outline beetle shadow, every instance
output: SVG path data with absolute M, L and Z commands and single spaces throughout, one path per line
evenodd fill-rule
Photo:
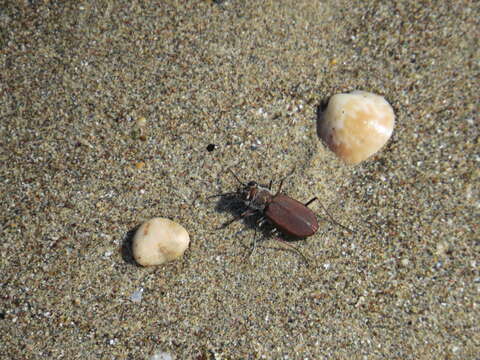
M 230 194 L 219 196 L 218 200 L 214 208 L 216 212 L 221 213 L 230 213 L 231 218 L 226 221 L 215 228 L 215 230 L 222 230 L 232 225 L 236 222 L 242 222 L 249 228 L 254 230 L 257 226 L 257 220 L 261 217 L 260 213 L 251 216 L 245 217 L 240 217 L 241 215 L 247 208 L 243 202 L 236 195 Z
M 137 267 L 141 267 L 134 259 L 133 255 L 132 244 L 134 236 L 140 225 L 137 225 L 132 229 L 127 232 L 123 238 L 121 249 L 121 254 L 122 258 L 126 263 L 137 266 Z

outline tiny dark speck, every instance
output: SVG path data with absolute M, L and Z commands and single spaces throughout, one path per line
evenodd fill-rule
M 209 144 L 206 149 L 208 150 L 206 151 L 212 152 L 216 147 L 216 145 L 214 144 Z
M 5 313 L 1 312 L 0 313 L 0 318 L 1 320 L 5 319 Z

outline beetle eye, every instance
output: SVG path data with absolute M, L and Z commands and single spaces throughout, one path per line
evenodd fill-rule
M 247 187 L 256 187 L 257 185 L 258 184 L 254 181 L 250 181 L 247 185 Z

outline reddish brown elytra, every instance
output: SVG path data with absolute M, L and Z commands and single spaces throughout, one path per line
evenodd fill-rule
M 302 238 L 310 236 L 316 233 L 319 227 L 316 216 L 311 209 L 298 201 L 283 194 L 277 194 L 272 196 L 270 201 L 265 208 L 264 213 L 265 217 L 279 230 L 283 233 L 298 238 Z

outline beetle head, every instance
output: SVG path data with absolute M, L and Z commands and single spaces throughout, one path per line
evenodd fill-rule
M 272 195 L 269 189 L 265 187 L 260 185 L 254 181 L 250 181 L 240 192 L 240 196 L 247 206 L 255 210 L 262 211 L 264 210 L 267 204 L 271 201 Z
M 258 185 L 255 181 L 251 181 L 247 184 L 239 191 L 242 199 L 246 202 L 250 202 L 253 198 L 254 199 L 258 191 Z

